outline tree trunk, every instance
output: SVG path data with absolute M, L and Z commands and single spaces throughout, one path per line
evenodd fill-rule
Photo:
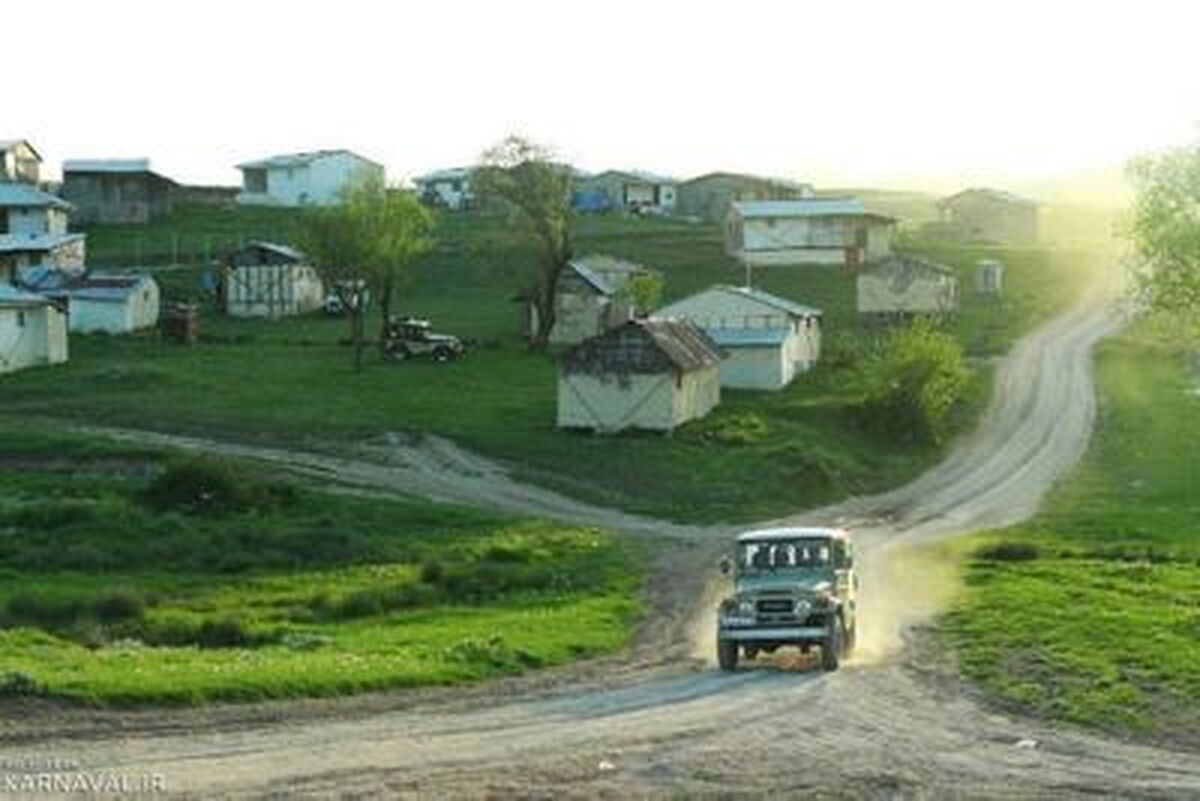
M 387 346 L 387 334 L 391 315 L 392 299 L 394 288 L 394 278 L 389 276 L 382 281 L 380 289 L 380 334 L 379 345 L 381 357 L 386 354 Z

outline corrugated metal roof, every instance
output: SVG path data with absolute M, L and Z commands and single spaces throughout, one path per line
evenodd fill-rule
M 645 171 L 637 170 L 607 170 L 590 178 L 600 178 L 606 175 L 614 175 L 629 178 L 649 184 L 678 184 L 677 180 L 671 177 L 659 175 Z
M 63 172 L 98 172 L 127 173 L 150 172 L 150 160 L 146 158 L 138 159 L 73 159 L 65 160 L 63 164 Z
M 907 273 L 932 272 L 956 278 L 959 274 L 953 269 L 921 257 L 907 254 L 896 254 L 865 268 L 865 273 L 874 274 L 903 272 Z
M 874 217 L 884 219 L 893 219 L 886 215 L 878 214 L 868 211 L 860 199 L 853 198 L 806 198 L 802 199 L 755 201 L 737 201 L 730 205 L 744 218 L 786 218 L 840 216 Z
M 473 170 L 470 168 L 461 167 L 457 168 L 447 168 L 434 171 L 413 179 L 415 183 L 429 183 L 441 181 L 456 180 L 463 180 L 469 178 Z
M 303 253 L 297 249 L 283 244 L 257 240 L 249 242 L 247 246 L 260 248 L 297 262 L 302 262 L 305 258 Z
M 326 149 L 314 151 L 282 154 L 254 161 L 246 162 L 237 165 L 237 169 L 256 168 L 283 168 L 301 166 L 305 166 L 316 160 L 332 156 L 346 154 L 380 166 L 379 163 L 346 149 Z
M 787 339 L 790 333 L 789 329 L 773 328 L 706 328 L 705 332 L 714 342 L 723 347 L 776 346 L 782 345 Z
M 28 292 L 12 286 L 0 284 L 0 307 L 15 307 L 41 306 L 50 305 L 50 300 L 44 296 Z
M 570 268 L 574 271 L 598 292 L 604 295 L 611 295 L 618 289 L 599 273 L 622 273 L 628 277 L 638 274 L 649 272 L 646 268 L 638 264 L 609 256 L 596 254 L 576 258 L 569 263 Z
M 811 193 L 814 188 L 812 184 L 787 178 L 764 176 L 742 173 L 722 171 L 714 171 L 692 178 L 682 183 L 689 185 L 720 178 L 726 178 L 757 185 L 769 185 L 792 190 L 802 194 Z
M 71 204 L 61 198 L 41 190 L 31 185 L 17 182 L 0 183 L 0 207 L 54 207 L 68 210 L 72 208 Z
M 84 238 L 84 234 L 72 233 L 65 234 L 10 234 L 0 235 L 0 252 L 33 252 L 48 251 L 60 246 Z
M 782 297 L 751 287 L 741 287 L 726 285 L 720 285 L 713 288 L 751 300 L 801 318 L 820 316 L 824 313 L 819 309 L 804 305 Z
M 682 320 L 652 318 L 632 321 L 626 324 L 638 326 L 649 335 L 655 344 L 672 363 L 681 370 L 687 371 L 717 364 L 721 361 L 722 355 L 716 343 L 703 331 L 688 321 Z

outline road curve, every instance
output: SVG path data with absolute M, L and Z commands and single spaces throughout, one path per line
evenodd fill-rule
M 119 727 L 85 723 L 0 741 L 0 762 L 44 753 L 68 756 L 84 769 L 162 773 L 173 791 L 198 797 L 456 796 L 509 795 L 548 797 L 758 793 L 860 797 L 1095 797 L 1194 798 L 1200 796 L 1200 762 L 1195 755 L 1132 744 L 990 712 L 974 702 L 958 683 L 922 666 L 921 648 L 891 650 L 885 641 L 926 610 L 897 545 L 1018 521 L 1034 512 L 1044 490 L 1082 455 L 1094 421 L 1091 347 L 1120 324 L 1107 308 L 1092 302 L 1049 323 L 1023 340 L 998 369 L 995 398 L 976 433 L 959 444 L 946 461 L 904 488 L 796 516 L 795 520 L 851 522 L 865 554 L 864 615 L 886 623 L 874 659 L 828 675 L 779 661 L 726 675 L 683 657 L 709 627 L 695 611 L 704 588 L 699 581 L 726 529 L 675 526 L 600 509 L 515 483 L 500 468 L 437 440 L 381 444 L 362 458 L 331 457 L 132 432 L 110 434 L 279 462 L 315 478 L 327 477 L 372 491 L 400 491 L 672 537 L 678 589 L 652 600 L 663 618 L 642 634 L 643 656 L 624 663 L 614 675 L 580 672 L 574 681 L 540 686 L 499 683 L 408 705 L 350 703 L 331 713 L 263 716 L 237 723 L 236 713 L 170 713 L 121 719 Z M 655 662 L 650 650 L 670 655 Z

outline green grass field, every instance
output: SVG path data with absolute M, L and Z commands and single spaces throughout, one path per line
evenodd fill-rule
M 1169 738 L 1180 744 L 1200 745 L 1200 496 L 1196 495 L 1200 471 L 1194 445 L 1200 435 L 1200 374 L 1195 363 L 1194 339 L 1144 320 L 1101 348 L 1097 365 L 1101 410 L 1098 432 L 1082 465 L 1049 496 L 1043 512 L 1027 525 L 985 536 L 964 569 L 965 589 L 954 610 L 943 621 L 944 631 L 957 650 L 964 674 L 1005 704 L 1048 718 Z
M 627 642 L 638 614 L 644 548 L 593 530 L 424 503 L 404 503 L 330 495 L 256 479 L 254 467 L 218 465 L 216 473 L 234 481 L 180 480 L 165 490 L 159 456 L 118 446 L 15 432 L 5 425 L 0 436 L 0 696 L 37 695 L 108 704 L 158 704 L 340 694 L 393 687 L 452 683 L 510 674 L 616 650 Z
M 826 314 L 826 358 L 818 369 L 779 394 L 726 392 L 716 413 L 667 437 L 646 434 L 599 438 L 554 429 L 556 367 L 552 357 L 528 353 L 521 335 L 522 308 L 510 300 L 532 255 L 503 218 L 447 214 L 440 223 L 437 248 L 416 270 L 398 305 L 401 311 L 431 317 L 438 327 L 477 341 L 468 358 L 452 365 L 370 363 L 361 373 L 352 370 L 348 352 L 336 343 L 345 335 L 345 322 L 318 317 L 272 322 L 230 320 L 214 313 L 204 316 L 204 342 L 188 350 L 147 338 L 73 337 L 71 363 L 60 368 L 5 377 L 3 415 L 38 416 L 284 442 L 369 438 L 392 430 L 437 432 L 514 465 L 523 476 L 592 501 L 677 519 L 744 520 L 765 517 L 902 482 L 938 457 L 940 448 L 896 442 L 861 429 L 849 411 L 860 398 L 858 364 L 853 356 L 868 338 L 855 319 L 853 278 L 834 268 L 761 270 L 754 280 L 766 289 L 822 308 Z M 994 249 L 945 249 L 935 255 L 963 273 L 963 309 L 951 327 L 973 357 L 1000 354 L 1024 331 L 1070 302 L 1093 260 L 1086 253 L 1004 250 L 1008 288 L 1002 300 L 983 299 L 972 293 L 974 261 Z M 719 228 L 669 220 L 586 217 L 577 222 L 577 252 L 606 252 L 642 262 L 664 273 L 667 301 L 719 282 L 739 282 L 743 276 L 723 253 Z M 269 230 L 283 228 L 295 213 L 257 209 L 242 218 L 232 211 L 200 209 L 182 212 L 174 228 L 182 238 L 233 225 L 228 217 Z M 199 295 L 199 269 L 160 273 L 170 295 Z M 989 370 L 983 368 L 958 422 L 968 426 L 986 394 Z M 95 229 L 93 253 L 120 247 L 125 227 Z M 156 223 L 147 231 L 168 231 L 168 223 Z

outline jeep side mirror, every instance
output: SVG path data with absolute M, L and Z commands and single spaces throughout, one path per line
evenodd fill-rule
M 719 563 L 719 568 L 723 574 L 728 575 L 732 572 L 732 563 L 729 557 L 722 557 Z

